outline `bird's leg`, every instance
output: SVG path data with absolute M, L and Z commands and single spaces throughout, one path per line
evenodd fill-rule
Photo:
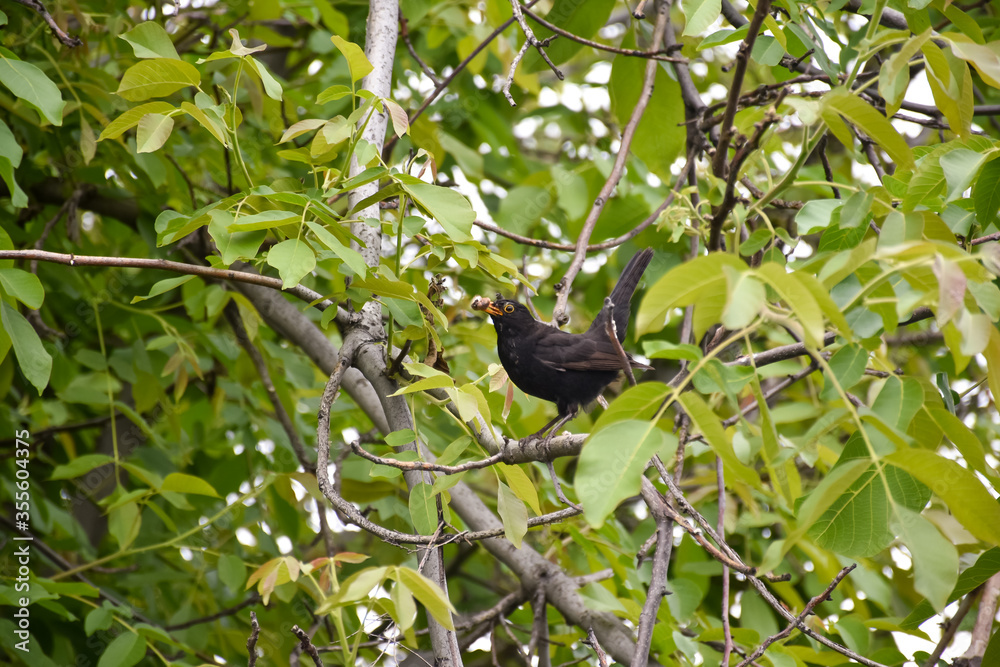
M 568 498 L 563 494 L 552 460 L 546 461 L 554 486 L 557 497 L 562 503 L 575 509 L 580 510 L 580 506 L 568 500 Z
M 549 447 L 552 439 L 562 426 L 576 416 L 577 410 L 573 410 L 564 415 L 561 414 L 547 424 L 542 430 L 535 434 L 536 436 L 542 433 L 548 432 L 540 443 L 539 448 L 550 472 L 554 485 L 557 497 L 560 501 L 569 506 L 579 510 L 579 506 L 569 501 L 563 493 L 554 468 Z

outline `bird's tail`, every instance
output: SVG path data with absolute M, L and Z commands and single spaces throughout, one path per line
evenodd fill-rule
M 620 307 L 627 313 L 629 304 L 635 290 L 644 272 L 652 259 L 653 253 L 652 248 L 646 248 L 633 256 L 626 266 L 610 296 L 617 312 Z
M 610 296 L 614 306 L 614 320 L 617 336 L 620 342 L 624 342 L 630 316 L 630 302 L 636 288 L 653 255 L 653 249 L 646 248 L 633 256 L 624 269 Z M 588 331 L 603 331 L 606 325 L 608 314 L 606 309 L 602 308 Z

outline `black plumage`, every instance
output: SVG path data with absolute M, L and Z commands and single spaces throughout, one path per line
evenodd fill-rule
M 556 403 L 558 416 L 536 435 L 563 424 L 574 416 L 580 408 L 596 400 L 622 369 L 621 359 L 607 332 L 608 308 L 603 307 L 586 332 L 579 334 L 567 333 L 534 319 L 527 308 L 518 302 L 504 299 L 495 300 L 477 299 L 472 306 L 490 314 L 497 334 L 498 356 L 511 381 L 525 393 Z M 653 255 L 651 248 L 638 253 L 629 261 L 610 296 L 613 305 L 615 329 L 619 342 L 624 342 L 630 316 L 630 301 L 641 278 Z M 642 369 L 651 368 L 625 355 L 633 368 Z

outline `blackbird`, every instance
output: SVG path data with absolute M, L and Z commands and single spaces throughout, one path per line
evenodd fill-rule
M 534 319 L 527 308 L 518 302 L 499 298 L 495 301 L 477 296 L 471 307 L 490 313 L 497 335 L 498 356 L 510 380 L 524 393 L 556 403 L 558 415 L 532 437 L 539 436 L 552 428 L 553 432 L 574 417 L 580 408 L 597 399 L 622 369 L 622 361 L 607 332 L 609 313 L 608 300 L 586 332 L 579 334 L 567 333 Z M 617 339 L 624 342 L 630 316 L 630 300 L 653 255 L 653 250 L 647 248 L 634 255 L 625 268 L 610 296 Z M 625 354 L 632 369 L 651 369 Z

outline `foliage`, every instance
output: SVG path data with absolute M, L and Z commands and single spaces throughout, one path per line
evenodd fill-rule
M 465 665 L 491 665 L 491 656 L 470 643 L 487 636 L 501 664 L 515 664 L 528 648 L 549 654 L 553 663 L 597 663 L 584 642 L 590 623 L 619 662 L 643 632 L 659 665 L 719 664 L 729 637 L 745 656 L 786 626 L 809 603 L 814 613 L 798 630 L 768 646 L 761 665 L 925 664 L 927 653 L 914 654 L 909 638 L 928 638 L 923 622 L 973 595 L 1000 570 L 1000 454 L 995 396 L 1000 392 L 1000 126 L 996 9 L 983 3 L 964 9 L 942 0 L 827 4 L 764 1 L 742 9 L 697 0 L 676 3 L 663 34 L 654 2 L 634 20 L 622 4 L 543 0 L 526 17 L 554 67 L 534 47 L 513 67 L 525 38 L 507 2 L 402 2 L 390 95 L 375 95 L 364 3 L 45 3 L 64 32 L 83 41 L 71 49 L 20 3 L 0 10 L 0 251 L 39 250 L 61 255 L 4 254 L 0 261 L 0 392 L 6 397 L 1 495 L 6 533 L 24 519 L 31 541 L 30 653 L 17 648 L 16 621 L 0 618 L 0 643 L 11 658 L 29 664 L 193 664 L 245 661 L 253 610 L 262 630 L 255 642 L 275 665 L 300 650 L 293 623 L 307 630 L 327 664 L 382 664 L 416 654 L 435 662 L 427 629 L 458 633 Z M 545 465 L 509 441 L 502 462 L 479 466 L 503 437 L 526 437 L 548 422 L 555 408 L 510 387 L 497 363 L 493 329 L 469 309 L 473 296 L 518 290 L 546 318 L 570 295 L 570 330 L 582 331 L 637 248 L 654 247 L 644 292 L 635 303 L 627 347 L 654 363 L 640 384 L 608 393 L 608 407 L 581 414 L 566 427 L 585 438 L 558 437 L 552 442 L 563 490 L 583 511 L 550 516 L 563 508 Z M 354 338 L 372 303 L 382 317 L 358 349 L 377 352 L 380 371 L 344 374 L 343 393 L 328 410 L 336 484 L 344 498 L 393 538 L 358 529 L 359 520 L 332 509 L 315 473 L 318 415 L 338 349 Z M 667 522 L 648 490 L 686 511 L 676 490 L 644 463 L 655 453 L 707 523 L 678 515 L 656 554 L 670 560 L 665 579 L 651 566 L 647 542 Z M 583 274 L 555 289 L 579 239 L 607 244 L 585 261 Z M 18 607 L 17 562 L 9 540 L 4 546 L 0 601 Z M 413 543 L 433 535 L 447 573 L 447 591 Z M 455 533 L 486 530 L 476 507 L 486 503 L 502 537 L 467 541 Z M 983 665 L 1000 654 L 993 612 L 984 601 L 979 618 L 991 636 Z M 402 472 L 435 461 L 453 472 L 415 482 Z M 763 584 L 775 596 L 773 606 L 747 580 L 757 574 L 789 575 Z M 381 235 L 380 261 L 371 262 L 360 236 Z M 845 565 L 857 563 L 828 599 L 820 596 Z M 726 540 L 715 549 L 701 536 L 715 526 Z M 618 50 L 617 54 L 571 40 L 561 30 Z M 373 139 L 367 131 L 385 117 L 389 131 Z M 500 92 L 512 71 L 512 108 Z M 361 457 L 348 443 L 356 440 L 379 460 Z M 672 594 L 647 608 L 652 590 Z

